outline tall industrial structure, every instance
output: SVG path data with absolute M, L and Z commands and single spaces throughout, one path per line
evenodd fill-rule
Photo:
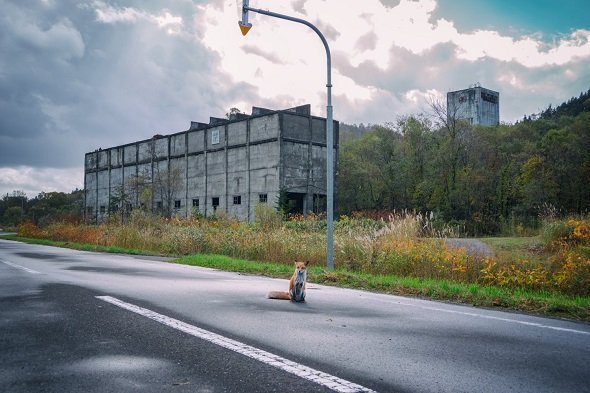
M 491 126 L 499 124 L 499 93 L 482 87 L 477 84 L 467 89 L 447 93 L 447 116 L 465 120 L 474 125 L 478 125 Z
M 87 153 L 85 157 L 85 216 L 87 220 L 103 221 L 109 214 L 140 208 L 165 214 L 186 217 L 197 214 L 209 216 L 221 211 L 244 221 L 253 219 L 255 206 L 259 203 L 267 203 L 277 206 L 280 195 L 292 211 L 304 213 L 326 211 L 326 119 L 311 115 L 310 104 L 285 110 L 275 110 L 253 107 L 251 115 L 235 114 L 226 119 L 211 117 L 209 123 L 192 122 L 188 130 L 169 135 L 156 135 L 149 139 Z M 334 120 L 334 155 L 336 169 L 338 160 L 339 123 Z

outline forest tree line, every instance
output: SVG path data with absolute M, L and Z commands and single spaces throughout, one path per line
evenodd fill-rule
M 383 125 L 341 125 L 337 198 L 337 214 L 351 214 L 355 212 L 407 210 L 412 212 L 433 213 L 437 222 L 459 226 L 465 233 L 473 235 L 512 234 L 520 228 L 535 228 L 543 214 L 587 214 L 590 209 L 590 90 L 554 108 L 550 107 L 537 114 L 525 117 L 515 124 L 503 124 L 493 127 L 472 126 L 447 113 L 441 104 L 432 103 L 432 113 L 400 117 L 394 122 Z M 43 193 L 31 198 L 19 190 L 0 197 L 0 225 L 13 226 L 27 219 L 39 224 L 59 220 L 76 220 L 82 217 L 83 191 Z
M 527 116 L 515 124 L 502 124 L 492 127 L 472 126 L 445 112 L 440 104 L 432 103 L 430 115 L 400 117 L 396 122 L 372 127 L 359 134 L 353 125 L 341 127 L 341 136 L 337 200 L 340 215 L 369 210 L 433 212 L 438 222 L 453 223 L 462 227 L 467 234 L 482 235 L 513 232 L 519 227 L 534 228 L 543 214 L 586 214 L 590 208 L 590 90 L 555 108 L 549 107 L 537 115 Z

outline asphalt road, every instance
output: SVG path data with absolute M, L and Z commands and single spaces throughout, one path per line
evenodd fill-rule
M 590 325 L 463 306 L 314 285 L 310 285 L 305 305 L 265 298 L 266 291 L 286 289 L 287 281 L 249 276 L 171 264 L 158 259 L 83 252 L 0 240 L 0 392 L 130 392 L 321 392 L 342 391 L 421 392 L 590 392 Z

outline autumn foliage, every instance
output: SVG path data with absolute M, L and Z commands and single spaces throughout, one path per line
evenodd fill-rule
M 445 232 L 432 226 L 428 216 L 401 213 L 376 220 L 360 217 L 342 217 L 334 224 L 335 266 L 350 271 L 447 280 L 468 283 L 475 283 L 515 289 L 541 290 L 574 295 L 590 295 L 590 221 L 586 218 L 555 220 L 546 223 L 541 236 L 544 242 L 544 260 L 519 257 L 511 259 L 471 255 L 463 248 L 450 248 L 441 233 Z M 19 235 L 24 237 L 43 238 L 60 241 L 122 247 L 170 255 L 183 255 L 201 253 L 219 254 L 250 260 L 289 263 L 297 259 L 306 259 L 319 266 L 325 265 L 325 222 L 319 217 L 296 217 L 291 221 L 278 221 L 274 216 L 248 225 L 229 218 L 203 219 L 164 219 L 135 211 L 128 223 L 109 222 L 98 225 L 85 225 L 69 223 L 53 223 L 42 229 L 28 221 L 19 226 Z

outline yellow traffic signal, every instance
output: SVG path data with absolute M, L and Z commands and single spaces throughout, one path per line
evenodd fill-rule
M 248 33 L 252 26 L 252 24 L 248 23 L 243 23 L 242 21 L 238 21 L 239 26 L 242 34 L 244 36 Z

